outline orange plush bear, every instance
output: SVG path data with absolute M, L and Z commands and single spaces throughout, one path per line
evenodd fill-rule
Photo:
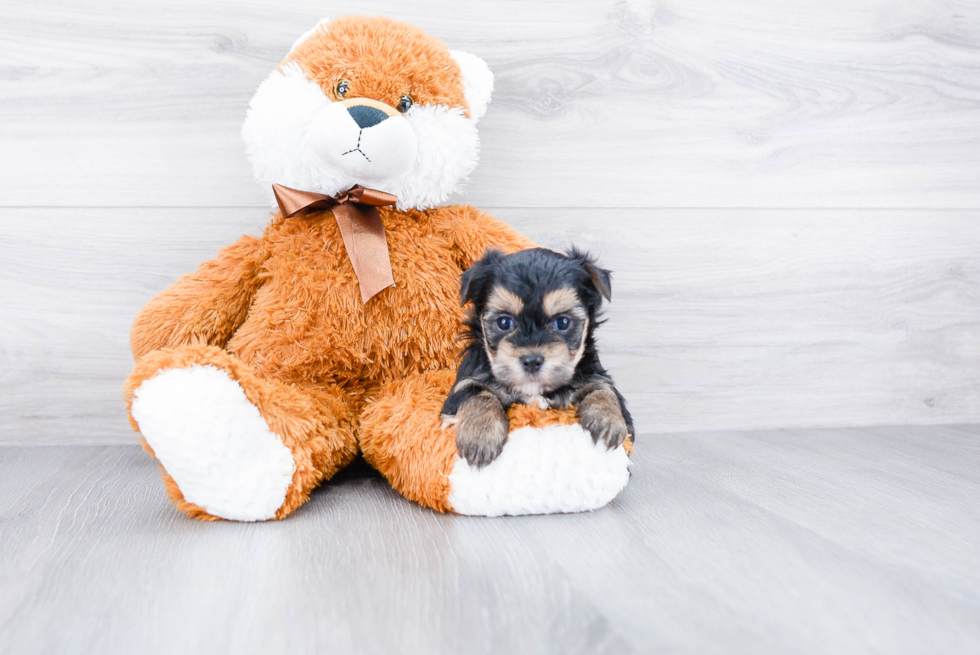
M 361 454 L 404 496 L 436 510 L 488 515 L 576 511 L 603 506 L 622 489 L 628 478 L 626 450 L 595 446 L 570 412 L 515 408 L 507 446 L 491 465 L 477 471 L 456 455 L 454 430 L 441 428 L 439 409 L 454 379 L 462 317 L 458 276 L 491 246 L 511 252 L 534 244 L 499 221 L 470 206 L 440 206 L 477 164 L 479 142 L 476 127 L 489 102 L 494 78 L 485 63 L 474 55 L 450 49 L 417 28 L 385 18 L 349 17 L 322 22 L 303 36 L 254 95 L 243 131 L 257 179 L 280 207 L 260 238 L 245 236 L 147 303 L 134 322 L 131 341 L 137 363 L 125 385 L 132 425 L 142 433 L 144 447 L 160 462 L 167 491 L 180 510 L 197 519 L 262 520 L 284 518 L 307 500 L 311 491 Z

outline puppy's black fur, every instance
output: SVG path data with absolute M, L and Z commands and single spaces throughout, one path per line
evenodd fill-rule
M 442 409 L 444 424 L 456 424 L 458 452 L 473 466 L 482 467 L 493 461 L 503 448 L 508 430 L 506 411 L 513 403 L 536 404 L 543 408 L 576 408 L 579 420 L 597 443 L 600 439 L 611 449 L 634 435 L 633 423 L 624 400 L 600 362 L 594 338 L 603 299 L 611 298 L 611 275 L 584 252 L 573 249 L 565 255 L 541 248 L 521 251 L 508 256 L 493 249 L 464 273 L 461 279 L 461 304 L 473 303 L 466 320 L 465 346 L 454 387 Z

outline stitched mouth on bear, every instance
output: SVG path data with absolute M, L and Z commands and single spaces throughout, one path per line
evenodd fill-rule
M 364 129 L 361 129 L 358 134 L 357 144 L 354 148 L 343 153 L 342 152 L 342 156 L 346 156 L 353 153 L 358 153 L 364 157 L 369 163 L 371 160 L 364 151 L 360 149 L 361 142 L 361 138 L 363 134 Z

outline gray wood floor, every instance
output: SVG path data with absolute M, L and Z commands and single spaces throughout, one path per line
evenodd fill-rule
M 0 652 L 15 653 L 299 653 L 641 653 L 645 652 L 750 653 L 980 653 L 980 426 L 914 427 L 666 434 L 640 439 L 631 485 L 609 508 L 583 515 L 487 519 L 437 515 L 403 500 L 366 469 L 352 471 L 317 492 L 311 502 L 285 522 L 253 525 L 191 522 L 168 507 L 152 460 L 133 446 L 0 446 Z

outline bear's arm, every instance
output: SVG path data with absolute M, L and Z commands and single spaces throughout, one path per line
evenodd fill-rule
M 488 248 L 496 248 L 508 253 L 524 249 L 539 247 L 532 240 L 521 234 L 505 223 L 471 206 L 458 205 L 438 208 L 440 222 L 445 233 L 453 245 L 457 260 L 461 270 L 465 270 L 482 257 Z
M 195 272 L 185 275 L 145 305 L 135 319 L 131 333 L 131 348 L 136 359 L 159 348 L 193 344 L 223 346 L 245 319 L 254 296 L 262 283 L 261 270 L 268 254 L 261 240 L 246 235 L 234 244 L 221 250 L 216 258 L 203 263 Z

